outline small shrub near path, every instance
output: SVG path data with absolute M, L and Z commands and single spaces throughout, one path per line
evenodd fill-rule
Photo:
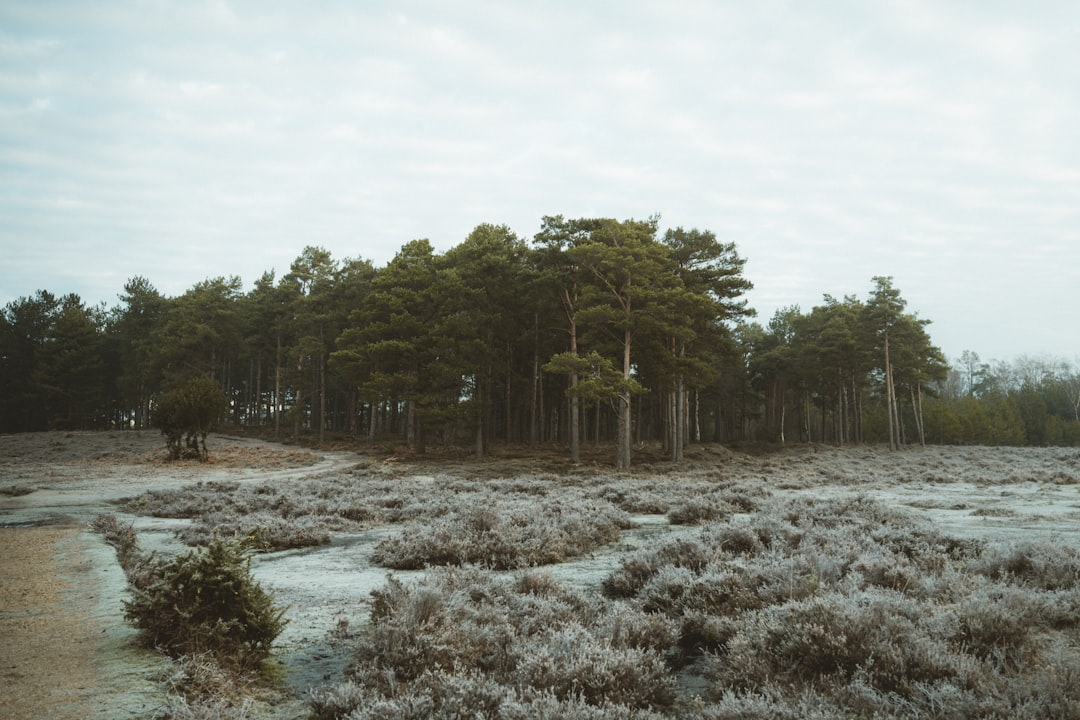
M 138 628 L 144 645 L 161 649 L 175 657 L 208 652 L 220 661 L 248 670 L 257 668 L 269 655 L 271 644 L 284 627 L 284 609 L 276 607 L 271 596 L 252 578 L 244 550 L 240 543 L 214 539 L 204 548 L 197 549 L 157 565 L 154 579 L 144 587 L 134 589 L 132 600 L 125 603 L 125 617 Z

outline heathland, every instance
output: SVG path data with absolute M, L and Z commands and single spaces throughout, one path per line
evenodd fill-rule
M 636 448 L 633 470 L 610 469 L 610 447 L 583 448 L 581 462 L 569 463 L 562 448 L 499 447 L 481 462 L 465 452 L 429 448 L 427 456 L 361 451 L 346 445 L 299 448 L 234 436 L 211 436 L 209 462 L 166 462 L 160 437 L 153 432 L 69 433 L 0 435 L 1 622 L 6 706 L 12 717 L 547 717 L 574 718 L 1078 717 L 1080 682 L 1080 450 L 1059 448 L 826 446 L 694 445 L 677 465 L 647 446 Z M 132 529 L 142 552 L 170 559 L 219 539 L 238 539 L 250 559 L 250 573 L 284 611 L 284 627 L 272 645 L 268 670 L 258 678 L 231 675 L 206 658 L 169 658 L 142 647 L 123 610 L 132 593 L 113 548 L 90 526 L 105 515 Z

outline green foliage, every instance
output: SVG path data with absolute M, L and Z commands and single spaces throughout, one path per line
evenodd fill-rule
M 806 313 L 796 307 L 780 309 L 767 326 L 740 323 L 750 315 L 743 257 L 708 230 L 669 228 L 661 235 L 657 216 L 646 220 L 549 216 L 529 243 L 504 226 L 482 222 L 457 245 L 439 254 L 428 240 L 411 240 L 381 269 L 362 259 L 337 260 L 324 248 L 306 246 L 280 279 L 266 272 L 245 295 L 239 277 L 208 278 L 175 298 L 163 297 L 144 277 L 131 278 L 111 311 L 44 291 L 8 304 L 0 315 L 0 432 L 56 428 L 149 427 L 160 394 L 194 377 L 214 377 L 228 399 L 228 421 L 248 425 L 291 423 L 293 432 L 366 434 L 372 446 L 391 441 L 421 453 L 433 439 L 449 445 L 471 438 L 480 457 L 493 441 L 566 444 L 575 463 L 583 441 L 616 442 L 616 465 L 628 466 L 632 445 L 658 441 L 673 461 L 691 441 L 865 442 L 1066 445 L 1080 444 L 1080 372 L 1067 364 L 1023 358 L 1014 363 L 985 363 L 968 351 L 952 373 L 928 333 L 929 322 L 912 312 L 889 276 L 874 277 L 867 298 L 829 296 Z M 203 452 L 179 439 L 169 450 Z
M 190 455 L 204 461 L 208 458 L 205 440 L 227 409 L 227 399 L 216 382 L 208 378 L 201 377 L 189 380 L 181 386 L 162 395 L 157 400 L 154 417 L 155 423 L 165 437 L 170 458 L 174 460 Z
M 71 294 L 58 298 L 45 291 L 39 291 L 35 296 L 10 303 L 0 313 L 0 431 L 9 432 L 51 429 L 91 429 L 103 423 L 106 412 L 106 396 L 103 333 L 105 322 L 101 309 L 87 307 L 77 295 Z
M 271 644 L 284 628 L 284 609 L 275 606 L 272 597 L 251 577 L 248 558 L 239 542 L 215 539 L 209 545 L 160 564 L 154 569 L 152 582 L 134 590 L 132 600 L 125 603 L 125 617 L 139 629 L 142 642 L 147 646 L 159 648 L 173 656 L 210 653 L 223 662 L 247 669 L 255 668 L 269 655 Z

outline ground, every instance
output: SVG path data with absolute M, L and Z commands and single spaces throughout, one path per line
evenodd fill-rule
M 365 453 L 349 447 L 309 450 L 228 435 L 210 438 L 211 463 L 164 463 L 163 443 L 155 432 L 39 433 L 0 436 L 0 636 L 0 681 L 5 685 L 6 718 L 93 718 L 150 717 L 166 700 L 154 675 L 162 666 L 155 654 L 134 647 L 132 630 L 122 621 L 123 577 L 111 548 L 86 527 L 97 514 L 118 511 L 119 502 L 149 490 L 226 481 L 280 487 L 353 473 L 399 483 L 431 483 L 436 477 L 476 481 L 525 476 L 597 485 L 629 481 L 660 490 L 673 479 L 691 482 L 721 478 L 755 485 L 775 496 L 809 493 L 822 497 L 856 492 L 926 514 L 950 534 L 969 537 L 1051 537 L 1076 547 L 1080 536 L 1080 451 L 1074 449 L 912 448 L 895 453 L 876 447 L 835 448 L 816 446 L 729 449 L 718 446 L 691 446 L 686 462 L 674 468 L 655 452 L 639 451 L 631 474 L 609 471 L 607 453 L 598 451 L 583 464 L 570 466 L 559 448 L 501 450 L 495 458 L 476 463 L 464 452 L 436 451 L 427 459 Z M 279 642 L 288 680 L 295 689 L 337 678 L 346 663 L 329 637 L 334 627 L 358 618 L 373 584 L 385 579 L 386 571 L 368 562 L 369 549 L 388 534 L 388 528 L 337 533 L 322 549 L 298 549 L 264 555 L 254 565 L 255 575 L 289 607 L 290 626 Z M 553 569 L 558 579 L 592 585 L 618 562 L 620 552 L 668 526 L 652 518 L 619 545 Z M 179 547 L 172 533 L 188 521 L 137 518 L 139 533 L 165 552 Z M 266 712 L 286 718 L 303 706 L 286 704 Z

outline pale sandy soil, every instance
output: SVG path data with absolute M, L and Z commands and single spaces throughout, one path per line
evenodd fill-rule
M 153 677 L 162 670 L 161 659 L 153 652 L 135 647 L 133 630 L 123 620 L 122 602 L 127 584 L 112 549 L 86 527 L 96 514 L 115 510 L 110 501 L 140 493 L 149 488 L 226 478 L 240 480 L 288 475 L 298 469 L 330 468 L 341 460 L 244 439 L 212 440 L 213 461 L 203 466 L 198 463 L 163 464 L 161 439 L 156 433 L 36 433 L 0 436 L 0 684 L 3 688 L 0 717 L 16 719 L 89 719 L 150 718 L 166 703 L 160 684 Z
M 166 699 L 152 675 L 161 662 L 152 652 L 136 649 L 121 613 L 125 584 L 111 548 L 85 527 L 99 512 L 117 512 L 117 501 L 151 490 L 219 480 L 278 484 L 282 488 L 292 480 L 346 471 L 362 459 L 355 451 L 308 451 L 245 438 L 212 437 L 212 463 L 164 464 L 161 439 L 155 432 L 43 433 L 0 436 L 0 677 L 5 704 L 0 716 L 16 718 L 100 718 L 151 717 Z M 751 453 L 706 445 L 689 449 L 687 461 L 676 468 L 647 453 L 637 454 L 637 468 L 630 476 L 606 470 L 607 452 L 570 467 L 557 447 L 540 452 L 517 451 L 476 465 L 463 453 L 435 453 L 424 461 L 380 457 L 364 471 L 388 478 L 506 478 L 523 474 L 568 473 L 596 483 L 721 479 L 760 484 L 772 498 L 805 493 L 820 496 L 860 493 L 928 515 L 948 533 L 972 537 L 1011 538 L 1050 537 L 1080 547 L 1080 449 L 912 448 L 896 453 L 873 447 L 837 448 L 805 446 Z M 277 643 L 295 688 L 333 679 L 344 665 L 327 633 L 340 620 L 361 619 L 371 587 L 385 579 L 386 571 L 370 565 L 365 551 L 387 532 L 377 528 L 357 536 L 335 536 L 330 546 L 268 554 L 257 559 L 253 572 L 289 610 L 290 625 Z M 594 579 L 610 569 L 629 546 L 671 530 L 659 516 L 618 548 L 552 569 L 560 580 Z M 178 521 L 138 518 L 140 540 L 167 546 Z M 259 717 L 296 717 L 303 709 L 295 703 L 268 710 Z

